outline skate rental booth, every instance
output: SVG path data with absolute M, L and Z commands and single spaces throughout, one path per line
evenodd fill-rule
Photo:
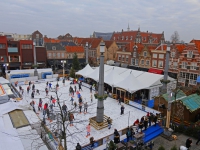
M 32 81 L 40 79 L 46 79 L 48 75 L 49 76 L 52 76 L 53 74 L 53 72 L 51 68 L 47 68 L 49 69 L 37 69 L 38 75 L 39 76 L 34 76 L 34 69 L 20 70 L 10 70 L 6 71 L 6 80 L 7 78 L 10 82 L 21 81 Z
M 109 91 L 109 92 L 114 98 L 121 97 L 123 102 L 127 104 L 133 105 L 132 102 L 142 103 L 146 105 L 150 105 L 148 102 L 153 99 L 154 99 L 154 97 L 158 96 L 160 92 L 159 88 L 163 86 L 163 85 L 160 80 L 164 79 L 164 75 L 157 74 L 141 71 L 140 71 L 124 68 L 114 66 L 104 65 L 104 75 L 105 91 Z M 83 76 L 85 80 L 86 79 L 88 78 L 93 80 L 97 82 L 98 84 L 99 76 L 99 67 L 97 67 L 93 69 L 88 64 L 86 67 L 76 73 L 77 76 Z M 167 89 L 169 90 L 175 88 L 176 84 L 176 80 L 170 77 L 167 79 L 171 81 L 167 85 Z M 151 105 L 153 108 L 152 103 Z

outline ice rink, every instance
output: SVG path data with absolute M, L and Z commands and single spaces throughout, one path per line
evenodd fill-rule
M 69 88 L 71 85 L 73 89 L 75 85 L 78 90 L 78 84 L 70 85 L 70 81 L 66 81 L 64 86 L 61 80 L 58 83 L 59 85 L 58 94 L 61 104 L 65 103 L 67 106 L 69 111 L 73 112 L 75 118 L 74 122 L 74 126 L 69 126 L 69 121 L 66 122 L 67 130 L 67 143 L 68 149 L 72 150 L 75 149 L 76 144 L 79 143 L 83 146 L 89 143 L 89 139 L 92 135 L 96 141 L 97 140 L 114 133 L 114 129 L 121 130 L 128 127 L 128 122 L 131 126 L 135 120 L 140 118 L 146 115 L 146 112 L 143 111 L 131 106 L 122 103 L 125 107 L 124 115 L 120 115 L 120 111 L 121 105 L 119 105 L 117 101 L 111 98 L 107 98 L 104 102 L 104 114 L 114 120 L 113 121 L 111 129 L 105 128 L 101 130 L 96 130 L 91 126 L 91 133 L 90 137 L 86 138 L 86 127 L 89 122 L 89 118 L 96 116 L 97 101 L 94 97 L 94 90 L 92 94 L 93 96 L 93 102 L 91 102 L 91 94 L 89 89 L 83 86 L 82 87 L 83 91 L 79 91 L 83 99 L 83 103 L 87 102 L 89 106 L 88 107 L 88 113 L 84 115 L 84 113 L 79 114 L 79 108 L 74 109 L 74 105 L 72 105 L 70 99 L 72 98 L 69 94 Z M 43 81 L 35 82 L 35 90 L 39 89 L 40 95 L 35 95 L 34 100 L 36 104 L 35 105 L 36 112 L 39 113 L 39 116 L 42 120 L 43 116 L 42 111 L 38 111 L 39 98 L 42 98 L 43 102 L 43 106 L 46 103 L 50 104 L 50 96 L 56 97 L 55 90 L 55 85 L 57 84 L 57 81 L 52 81 L 52 91 L 50 90 L 47 97 L 45 91 L 46 86 L 46 82 L 44 79 Z M 31 95 L 32 89 L 27 95 L 27 90 L 26 90 L 28 85 L 21 85 L 24 90 L 23 99 L 22 101 L 24 104 L 27 103 L 29 104 L 32 100 Z M 46 119 L 46 123 L 48 127 L 55 131 L 57 127 L 56 120 L 51 122 Z M 78 105 L 78 98 L 76 94 L 74 96 L 74 100 Z M 59 110 L 56 103 L 56 107 L 54 107 L 54 112 Z M 130 117 L 128 121 L 129 113 L 130 111 Z M 32 88 L 32 84 L 31 86 L 30 90 Z M 81 111 L 83 112 L 83 107 Z

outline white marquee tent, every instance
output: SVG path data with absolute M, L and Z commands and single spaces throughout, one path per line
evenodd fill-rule
M 88 77 L 86 76 L 90 74 L 95 70 L 91 68 L 89 64 L 87 64 L 83 69 L 78 71 L 77 73 L 76 71 L 76 74 L 81 75 L 85 77 Z

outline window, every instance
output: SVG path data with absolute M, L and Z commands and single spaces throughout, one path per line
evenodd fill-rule
M 123 54 L 122 57 L 122 61 L 125 61 L 125 58 Z
M 60 58 L 60 53 L 57 53 L 57 57 Z
M 39 34 L 36 34 L 36 38 L 39 38 Z
M 10 58 L 10 62 L 19 62 L 19 56 L 9 56 Z
M 0 44 L 0 49 L 2 49 L 6 47 L 5 44 Z
M 128 62 L 128 60 L 129 56 L 126 56 L 126 62 Z
M 52 46 L 52 50 L 56 50 L 56 47 L 54 46 Z
M 187 58 L 192 58 L 193 56 L 193 51 L 188 51 L 187 54 Z
M 196 70 L 197 64 L 197 63 L 192 62 L 190 68 L 190 69 L 195 70 Z
M 171 52 L 171 57 L 174 58 L 175 56 L 175 52 Z
M 159 58 L 162 59 L 164 58 L 164 54 L 159 54 Z
M 186 69 L 187 65 L 187 62 L 182 62 L 182 68 L 185 69 Z
M 153 54 L 153 58 L 157 58 L 157 54 Z
M 122 40 L 124 40 L 124 36 L 122 36 Z
M 128 36 L 126 36 L 126 40 L 128 40 Z
M 48 57 L 51 58 L 52 56 L 52 54 L 50 53 L 48 53 Z
M 138 65 L 138 59 L 136 59 L 135 64 L 136 65 Z
M 119 61 L 121 61 L 121 55 L 119 55 L 118 58 Z
M 152 65 L 153 67 L 157 67 L 157 60 L 152 60 Z
M 144 65 L 144 60 L 141 60 L 141 65 Z
M 178 63 L 177 62 L 173 62 L 173 68 L 176 69 L 177 69 L 178 65 Z
M 13 110 L 15 111 L 11 111 L 9 114 L 11 120 L 14 128 L 19 128 L 24 127 L 29 125 L 29 122 L 24 113 L 22 110 Z
M 131 36 L 130 39 L 131 40 L 134 38 Z
M 32 45 L 27 44 L 23 44 L 22 47 L 22 49 L 32 49 Z
M 163 68 L 163 61 L 159 61 L 159 68 Z
M 131 59 L 132 63 L 130 64 L 135 65 L 135 59 L 133 58 Z
M 146 60 L 146 65 L 148 65 L 149 67 L 150 61 L 148 60 Z
M 53 53 L 53 58 L 55 58 L 56 57 L 56 53 Z
M 136 52 L 133 52 L 133 57 L 136 57 Z
M 64 53 L 62 53 L 62 58 L 64 58 Z
M 145 57 L 147 56 L 147 52 L 145 50 L 143 53 L 144 58 Z

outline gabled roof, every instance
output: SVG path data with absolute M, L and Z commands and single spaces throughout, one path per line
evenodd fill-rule
M 199 52 L 200 52 L 200 40 L 199 40 L 194 39 L 189 42 L 191 43 L 195 43 L 196 47 L 197 47 Z
M 105 43 L 105 45 L 107 49 L 112 45 L 114 41 L 113 41 L 107 40 L 109 41 L 104 41 Z
M 171 46 L 170 44 L 171 50 L 174 45 L 175 45 L 176 49 L 180 52 L 181 52 L 185 49 L 186 45 L 185 44 L 177 43 L 178 44 L 171 44 Z M 163 45 L 159 45 L 159 46 L 154 49 L 156 50 L 161 50 L 166 51 L 167 49 L 167 44 L 161 44 Z
M 60 43 L 60 40 L 56 39 L 52 39 L 50 38 L 44 37 L 44 43 Z
M 59 43 L 45 43 L 46 50 L 65 50 L 65 48 Z
M 190 95 L 180 100 L 181 103 L 185 106 L 186 106 L 187 109 L 191 112 L 192 112 L 200 108 L 200 96 L 196 94 L 191 94 L 193 95 Z
M 82 40 L 80 44 L 83 45 L 87 44 L 85 43 L 88 42 L 89 49 L 93 49 L 97 48 L 102 40 L 103 39 L 97 38 L 86 38 L 82 39 Z
M 65 46 L 67 52 L 70 53 L 84 53 L 84 48 L 81 46 Z
M 97 38 L 103 38 L 103 40 L 110 40 L 113 34 L 114 33 L 106 33 L 98 32 L 94 32 L 94 36 Z

